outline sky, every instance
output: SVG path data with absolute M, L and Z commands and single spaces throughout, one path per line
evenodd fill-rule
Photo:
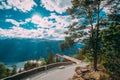
M 74 22 L 76 22 L 79 20 L 77 19 L 72 19 L 70 15 L 69 16 L 66 10 L 67 8 L 71 8 L 72 7 L 71 0 L 36 0 L 0 0 L 0 39 L 3 38 L 33 38 L 48 39 L 59 40 L 63 40 L 66 35 L 63 33 L 68 29 L 67 27 Z M 101 16 L 105 15 L 102 11 Z
M 69 0 L 34 0 L 0 0 L 0 38 L 6 37 L 7 38 L 37 38 L 54 39 L 64 39 L 65 34 L 64 33 L 65 30 L 67 30 L 67 26 L 78 20 L 73 20 L 68 14 L 66 11 L 66 10 L 69 6 L 70 9 L 72 6 L 71 1 Z

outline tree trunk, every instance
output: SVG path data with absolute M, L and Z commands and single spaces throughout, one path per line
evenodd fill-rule
M 93 54 L 94 61 L 93 66 L 93 70 L 95 71 L 99 70 L 97 68 L 97 55 L 96 50 Z
M 90 36 L 91 38 L 90 38 L 91 39 L 91 48 L 93 50 L 93 70 L 97 71 L 97 51 L 96 51 L 96 48 L 97 48 L 97 43 L 95 39 L 96 38 L 96 35 L 94 34 L 94 30 L 93 30 L 93 23 L 92 22 L 93 22 L 92 17 L 89 17 L 90 25 L 91 25 L 91 35 Z M 91 15 L 90 13 L 89 15 Z M 95 41 L 95 42 L 94 42 Z
M 94 65 L 94 70 L 97 71 L 97 59 L 98 61 L 97 57 L 99 48 L 99 19 L 100 7 L 100 1 L 98 1 L 97 10 L 98 8 L 97 17 L 97 22 L 96 31 L 95 29 L 96 35 L 94 36 L 95 38 L 95 47 L 93 55 L 94 59 L 94 63 L 93 67 Z

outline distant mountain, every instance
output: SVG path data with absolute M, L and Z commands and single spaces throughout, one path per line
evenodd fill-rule
M 0 62 L 8 63 L 8 62 L 12 63 L 10 62 L 20 62 L 29 60 L 34 59 L 39 59 L 41 57 L 47 58 L 49 54 L 50 51 L 52 51 L 56 54 L 57 53 L 59 53 L 67 55 L 72 55 L 76 53 L 77 48 L 82 46 L 82 44 L 75 46 L 74 47 L 63 52 L 62 53 L 59 47 L 60 43 L 64 41 L 62 40 L 49 40 L 33 39 L 17 39 L 13 38 L 15 39 L 0 39 Z

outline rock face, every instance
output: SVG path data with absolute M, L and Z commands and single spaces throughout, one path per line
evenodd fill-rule
M 66 50 L 63 52 L 62 53 L 59 47 L 60 43 L 64 41 L 62 40 L 49 40 L 33 39 L 0 39 L 0 61 L 5 63 L 8 62 L 20 62 L 33 59 L 39 59 L 41 57 L 47 58 L 49 54 L 50 51 L 53 51 L 55 53 L 59 53 L 67 55 L 71 55 L 76 53 L 76 48 L 77 50 L 78 45 L 73 47 L 73 48 Z M 82 45 L 79 46 L 79 47 L 80 48 Z

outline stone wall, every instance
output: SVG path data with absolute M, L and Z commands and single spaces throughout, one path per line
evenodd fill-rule
M 1 80 L 20 80 L 27 77 L 31 75 L 33 75 L 39 72 L 40 72 L 51 69 L 52 68 L 64 65 L 65 67 L 65 65 L 69 65 L 73 63 L 74 62 L 56 62 L 58 63 L 54 63 L 44 66 L 35 68 L 22 72 L 8 77 Z

